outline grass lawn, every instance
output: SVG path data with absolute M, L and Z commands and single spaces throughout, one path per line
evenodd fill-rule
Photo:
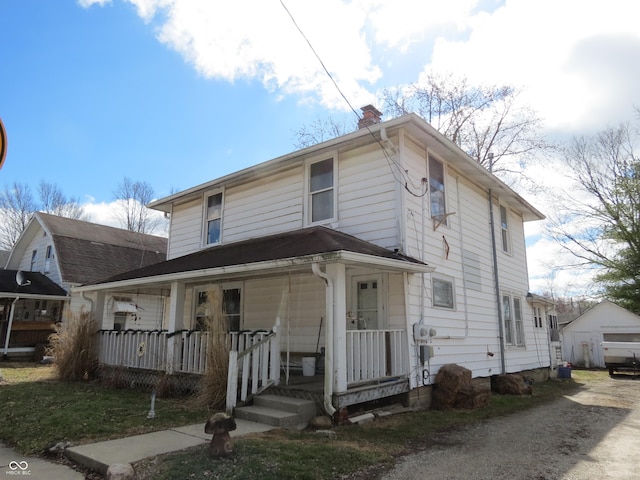
M 0 364 L 3 379 L 0 383 L 0 441 L 24 454 L 40 454 L 48 447 L 59 442 L 69 442 L 76 445 L 164 429 L 170 427 L 206 422 L 210 413 L 205 410 L 192 408 L 184 398 L 156 399 L 155 406 L 156 418 L 146 419 L 150 409 L 150 394 L 126 390 L 107 389 L 92 382 L 67 383 L 56 381 L 53 366 L 45 365 L 5 362 Z
M 204 445 L 144 461 L 135 466 L 140 479 L 256 479 L 265 480 L 359 478 L 352 476 L 360 472 L 384 470 L 392 465 L 395 457 L 428 446 L 433 434 L 496 416 L 512 413 L 546 403 L 578 389 L 581 384 L 594 382 L 608 377 L 605 371 L 591 372 L 573 370 L 573 379 L 555 380 L 535 385 L 533 396 L 492 396 L 489 408 L 473 411 L 453 411 L 445 412 L 429 410 L 405 413 L 379 419 L 366 425 L 335 427 L 336 439 L 329 439 L 308 431 L 296 432 L 277 430 L 236 439 L 233 455 L 226 459 L 212 459 Z M 0 440 L 26 454 L 38 454 L 52 444 L 63 441 L 79 444 L 137 434 L 175 426 L 206 422 L 210 412 L 194 408 L 184 399 L 156 399 L 156 419 L 147 419 L 150 403 L 149 395 L 132 391 L 107 389 L 92 383 L 64 383 L 54 380 L 52 366 L 0 363 L 0 370 L 4 378 L 0 385 Z

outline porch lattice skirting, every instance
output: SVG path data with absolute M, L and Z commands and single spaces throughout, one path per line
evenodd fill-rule
M 170 374 L 160 371 L 123 367 L 105 365 L 101 365 L 98 371 L 98 376 L 102 384 L 115 388 L 124 388 L 147 392 L 157 391 L 158 396 L 162 397 L 167 396 L 190 394 L 196 390 L 200 379 L 200 375 L 192 374 L 182 374 L 178 373 Z

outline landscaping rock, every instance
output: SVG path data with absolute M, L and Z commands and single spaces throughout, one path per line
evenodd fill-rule
M 315 429 L 328 429 L 332 427 L 332 421 L 330 417 L 324 416 L 317 416 L 312 418 L 309 422 L 309 427 Z
M 432 399 L 431 408 L 438 410 L 446 410 L 454 407 L 458 394 L 463 387 L 469 387 L 472 382 L 472 375 L 471 371 L 461 366 L 454 364 L 448 364 L 441 367 L 435 379 L 435 387 L 432 393 Z
M 492 388 L 496 393 L 501 394 L 519 395 L 532 394 L 532 389 L 531 382 L 527 381 L 522 375 L 514 374 L 502 374 L 504 375 L 499 375 L 494 378 Z
M 128 464 L 114 464 L 109 466 L 106 473 L 105 480 L 136 480 L 136 475 L 132 465 Z

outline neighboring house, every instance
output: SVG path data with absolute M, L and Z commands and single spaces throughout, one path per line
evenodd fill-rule
M 65 312 L 72 313 L 91 308 L 91 303 L 80 296 L 69 293 L 72 287 L 98 281 L 121 272 L 145 266 L 165 260 L 167 239 L 43 213 L 35 213 L 8 257 L 0 288 L 0 336 L 4 355 L 33 351 L 35 345 L 45 343 L 55 323 L 61 321 Z M 127 313 L 136 308 L 127 302 L 121 309 Z
M 150 207 L 170 215 L 168 261 L 75 289 L 94 299 L 95 312 L 105 330 L 111 329 L 116 317 L 110 309 L 113 297 L 129 296 L 139 291 L 164 301 L 153 328 L 161 328 L 160 332 L 102 332 L 101 362 L 108 365 L 176 373 L 203 373 L 207 333 L 202 331 L 201 307 L 212 287 L 222 288 L 224 313 L 232 337 L 228 409 L 273 383 L 289 383 L 290 367 L 315 358 L 324 381 L 320 389 L 325 413 L 333 414 L 357 403 L 402 394 L 411 402 L 429 400 L 428 390 L 442 364 L 457 363 L 471 370 L 474 377 L 489 377 L 502 373 L 529 371 L 547 375 L 550 366 L 548 322 L 536 319 L 530 302 L 523 223 L 544 219 L 541 213 L 414 113 L 382 123 L 373 107 L 363 108 L 368 124 L 351 133 L 219 178 L 151 203 Z M 286 377 L 280 380 L 281 365 Z
M 573 365 L 591 367 L 605 367 L 604 357 L 601 345 L 602 341 L 610 341 L 614 342 L 623 341 L 640 341 L 640 317 L 608 300 L 604 300 L 561 329 L 563 359 Z
M 10 253 L 10 251 L 6 251 L 0 250 L 0 269 L 4 269 L 6 263 L 9 257 Z

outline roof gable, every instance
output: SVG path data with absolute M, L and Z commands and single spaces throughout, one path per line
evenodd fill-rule
M 608 300 L 603 300 L 598 304 L 585 312 L 562 329 L 564 331 L 584 331 L 608 325 L 614 326 L 617 325 L 629 325 L 640 326 L 640 316 L 639 316 Z
M 27 245 L 42 231 L 49 236 L 54 247 L 55 259 L 62 282 L 73 284 L 93 283 L 116 274 L 160 262 L 166 260 L 167 238 L 134 232 L 113 227 L 38 212 L 34 216 L 21 236 L 11 254 L 8 266 L 17 268 L 26 252 Z

